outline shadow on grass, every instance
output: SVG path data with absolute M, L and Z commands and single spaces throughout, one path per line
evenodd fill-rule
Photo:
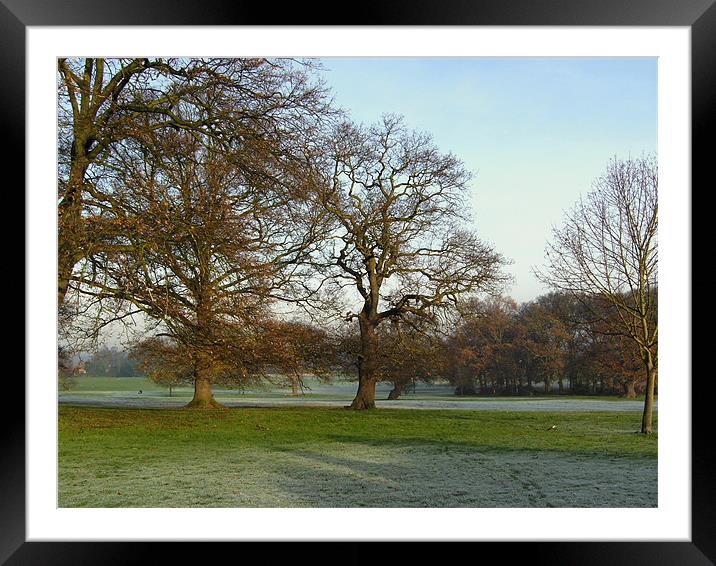
M 394 445 L 389 447 L 359 443 L 343 444 L 331 448 L 339 453 L 303 449 L 284 452 L 290 454 L 272 476 L 274 489 L 281 489 L 290 506 L 331 507 L 438 507 L 448 508 L 469 507 L 654 507 L 656 503 L 656 461 L 646 466 L 631 459 L 551 453 L 538 451 L 483 451 L 467 449 L 464 445 L 452 446 L 425 445 L 415 446 Z M 645 484 L 654 484 L 653 492 L 642 490 Z
M 359 413 L 337 409 L 220 409 L 203 411 L 95 409 L 60 407 L 60 485 L 63 505 L 194 507 L 214 506 L 225 507 L 640 507 L 655 505 L 657 461 L 654 455 L 656 440 L 621 429 L 632 420 L 614 415 L 514 415 L 479 413 L 382 411 Z M 556 422 L 559 428 L 548 432 L 547 426 Z M 651 451 L 650 457 L 642 458 L 641 451 Z
M 332 442 L 353 444 L 392 449 L 399 448 L 420 447 L 433 448 L 439 451 L 466 450 L 483 452 L 516 453 L 542 452 L 643 460 L 657 460 L 654 448 L 657 442 L 657 434 L 646 436 L 632 430 L 616 431 L 610 430 L 591 436 L 581 433 L 566 439 L 553 440 L 558 434 L 537 428 L 531 432 L 531 438 L 511 438 L 506 435 L 466 440 L 446 439 L 428 439 L 418 436 L 401 436 L 397 438 L 387 438 L 371 439 L 363 435 L 356 435 L 344 433 L 324 435 L 325 439 Z M 623 440 L 630 448 L 627 453 L 617 440 Z

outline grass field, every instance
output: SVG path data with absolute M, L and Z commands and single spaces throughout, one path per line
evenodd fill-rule
M 61 392 L 61 395 L 68 394 L 116 393 L 120 392 L 133 393 L 140 390 L 153 396 L 169 396 L 168 387 L 158 385 L 146 377 L 105 377 L 83 376 L 74 378 L 74 384 L 70 392 Z M 308 377 L 305 381 L 308 387 L 301 395 L 307 398 L 338 398 L 353 399 L 357 385 L 354 381 L 336 381 L 325 384 Z M 450 398 L 451 400 L 467 402 L 476 398 L 469 396 L 455 396 L 451 385 L 439 383 L 433 384 L 419 383 L 415 393 L 409 387 L 402 397 L 408 399 L 437 399 Z M 215 387 L 217 397 L 253 394 L 259 394 L 263 397 L 283 397 L 291 393 L 289 388 L 250 389 L 243 391 L 236 389 L 224 389 Z M 643 395 L 631 400 L 617 396 L 560 395 L 559 398 L 565 400 L 595 400 L 615 402 L 643 401 Z M 191 397 L 193 390 L 192 386 L 184 385 L 172 389 L 172 395 L 179 397 Z M 378 392 L 387 394 L 391 386 L 385 383 L 380 383 L 377 388 Z M 509 397 L 515 400 L 528 400 L 528 397 Z M 487 400 L 501 398 L 485 396 L 479 398 Z
M 170 409 L 124 409 L 61 405 L 59 409 L 59 507 L 572 507 L 652 507 L 657 505 L 657 435 L 637 435 L 641 415 L 632 411 L 579 412 L 381 409 L 358 413 L 338 408 L 296 407 L 240 408 L 206 411 Z M 138 386 L 127 381 L 128 392 Z
M 462 409 L 516 411 L 567 411 L 586 412 L 617 411 L 638 412 L 642 410 L 643 400 L 600 396 L 537 395 L 529 397 L 456 396 L 452 387 L 446 383 L 419 384 L 416 391 L 409 389 L 399 400 L 387 401 L 390 384 L 380 383 L 377 388 L 377 405 L 382 408 L 431 409 Z M 189 386 L 174 388 L 170 397 L 168 388 L 158 386 L 145 378 L 79 377 L 71 391 L 60 391 L 59 401 L 63 404 L 120 408 L 178 408 L 186 404 L 191 398 L 194 390 Z M 217 400 L 230 407 L 306 406 L 343 407 L 354 398 L 357 386 L 355 382 L 335 380 L 325 384 L 307 377 L 306 383 L 309 387 L 299 396 L 292 395 L 289 388 L 214 389 Z

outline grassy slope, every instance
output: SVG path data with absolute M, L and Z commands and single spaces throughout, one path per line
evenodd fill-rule
M 341 409 L 293 408 L 232 409 L 204 412 L 177 410 L 128 410 L 59 406 L 59 506 L 147 506 L 335 506 L 650 506 L 655 505 L 657 437 L 635 434 L 641 418 L 637 413 L 526 413 L 382 409 L 362 414 Z M 654 498 L 643 499 L 643 482 L 654 484 Z

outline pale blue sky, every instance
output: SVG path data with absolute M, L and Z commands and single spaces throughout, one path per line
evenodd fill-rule
M 454 152 L 475 175 L 472 182 L 473 216 L 478 233 L 514 263 L 509 269 L 516 280 L 508 293 L 520 302 L 532 299 L 547 290 L 533 278 L 531 268 L 542 264 L 544 247 L 554 225 L 560 223 L 563 214 L 604 170 L 609 158 L 635 156 L 657 150 L 657 59 L 533 58 L 323 58 L 324 75 L 338 105 L 347 110 L 356 122 L 373 122 L 384 113 L 402 114 L 409 127 L 430 132 L 441 150 Z

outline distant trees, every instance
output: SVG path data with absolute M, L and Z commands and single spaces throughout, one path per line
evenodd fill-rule
M 454 305 L 460 295 L 494 289 L 504 280 L 499 271 L 505 260 L 467 228 L 465 195 L 470 176 L 456 156 L 441 153 L 427 134 L 408 131 L 399 117 L 385 116 L 380 122 L 367 128 L 344 122 L 335 132 L 326 165 L 328 179 L 319 203 L 333 229 L 316 264 L 323 278 L 341 289 L 352 289 L 358 304 L 345 315 L 347 321 L 357 320 L 360 332 L 360 352 L 358 356 L 358 391 L 350 407 L 357 410 L 375 407 L 375 386 L 380 378 L 379 363 L 382 344 L 378 328 L 383 322 L 408 315 L 430 318 L 449 305 Z
M 408 317 L 401 319 L 394 317 L 377 328 L 376 333 L 380 346 L 376 354 L 375 369 L 375 383 L 389 383 L 393 386 L 388 395 L 388 400 L 397 400 L 410 386 L 414 386 L 419 382 L 431 382 L 445 379 L 449 376 L 448 353 L 439 329 L 434 327 L 430 321 Z M 346 375 L 357 376 L 362 352 L 360 329 L 350 328 L 345 330 L 337 344 L 339 357 L 342 361 L 341 367 Z
M 601 333 L 596 333 L 593 338 L 592 347 L 589 351 L 589 357 L 585 357 L 586 369 L 590 370 L 593 376 L 599 379 L 603 389 L 620 391 L 625 398 L 633 398 L 637 396 L 637 385 L 643 390 L 644 378 L 643 364 L 637 351 L 629 341 L 622 336 L 606 336 Z
M 519 305 L 509 298 L 501 297 L 470 301 L 463 305 L 453 331 L 444 342 L 448 357 L 449 370 L 447 376 L 458 395 L 520 395 L 553 392 L 556 383 L 558 393 L 599 394 L 616 394 L 629 398 L 645 390 L 646 384 L 638 349 L 633 342 L 618 334 L 606 333 L 603 318 L 595 318 L 592 313 L 597 305 L 586 308 L 590 297 L 582 297 L 578 302 L 572 294 L 553 292 Z
M 379 332 L 381 344 L 379 370 L 380 380 L 390 382 L 393 386 L 387 397 L 390 400 L 397 400 L 410 385 L 414 386 L 419 382 L 427 383 L 446 379 L 448 374 L 448 359 L 442 336 L 439 330 L 420 320 L 407 322 L 393 317 L 389 323 L 380 327 Z
M 266 322 L 261 341 L 264 364 L 269 378 L 273 377 L 270 373 L 277 372 L 281 381 L 288 380 L 294 396 L 301 394 L 305 387 L 303 377 L 307 374 L 326 381 L 330 379 L 339 366 L 338 353 L 338 346 L 334 337 L 325 330 L 307 322 L 274 320 Z
M 622 335 L 607 332 L 602 319 L 591 314 L 598 306 L 585 307 L 590 298 L 584 297 L 577 302 L 571 294 L 553 292 L 519 305 L 507 296 L 467 301 L 461 305 L 459 316 L 450 323 L 436 327 L 430 321 L 416 318 L 392 319 L 376 329 L 380 345 L 376 365 L 376 381 L 393 385 L 387 399 L 398 399 L 409 387 L 421 382 L 448 381 L 454 385 L 456 395 L 525 395 L 558 393 L 616 395 L 632 398 L 646 390 L 642 359 L 633 341 Z M 216 373 L 212 383 L 228 386 L 266 381 L 278 386 L 289 385 L 296 396 L 304 390 L 304 376 L 309 376 L 328 381 L 338 374 L 357 375 L 361 344 L 359 329 L 325 329 L 306 322 L 269 318 L 254 327 L 254 339 L 242 342 L 244 349 L 252 352 L 252 362 L 242 374 Z M 88 358 L 85 365 L 88 375 L 145 375 L 157 383 L 170 388 L 194 383 L 194 371 L 189 351 L 170 338 L 153 336 L 138 341 L 129 352 L 111 348 L 102 348 Z M 70 381 L 74 365 L 66 351 L 62 351 L 63 376 Z
M 520 317 L 524 333 L 522 337 L 521 346 L 524 351 L 523 357 L 528 366 L 531 380 L 540 381 L 544 384 L 545 393 L 551 391 L 552 385 L 556 380 L 560 394 L 564 391 L 564 380 L 566 366 L 568 362 L 570 333 L 567 321 L 564 317 L 565 313 L 559 311 L 558 295 L 553 294 L 541 297 L 524 305 Z
M 514 394 L 522 391 L 525 374 L 517 349 L 521 330 L 517 320 L 518 306 L 513 300 L 502 297 L 493 297 L 486 300 L 472 300 L 462 306 L 456 327 L 448 342 L 451 353 L 452 370 L 451 379 L 455 386 L 457 394 L 466 395 L 474 394 L 478 392 L 496 394 Z
M 658 167 L 655 155 L 640 158 L 610 161 L 603 175 L 594 182 L 591 192 L 567 213 L 561 227 L 553 229 L 553 240 L 547 247 L 545 271 L 539 273 L 540 278 L 557 289 L 578 296 L 589 296 L 592 305 L 601 304 L 601 309 L 589 309 L 603 324 L 606 332 L 622 335 L 633 341 L 639 352 L 647 381 L 641 431 L 651 434 L 654 393 L 657 371 L 657 295 L 658 273 L 657 237 L 658 217 Z
M 126 351 L 117 348 L 105 347 L 100 348 L 91 354 L 87 359 L 84 366 L 87 375 L 95 377 L 103 376 L 122 377 L 130 377 L 142 375 L 135 361 L 130 357 Z
M 212 383 L 232 387 L 237 385 L 258 384 L 265 379 L 278 386 L 287 383 L 291 386 L 293 394 L 300 394 L 304 387 L 303 378 L 306 374 L 326 380 L 330 379 L 336 366 L 335 346 L 325 331 L 307 323 L 267 319 L 253 327 L 253 340 L 236 335 L 237 345 L 226 344 L 226 353 L 218 352 L 214 359 Z M 185 384 L 196 384 L 196 355 L 192 348 L 174 338 L 163 336 L 152 336 L 139 341 L 131 347 L 130 358 L 136 361 L 140 370 L 155 383 L 168 387 L 171 395 L 172 388 Z M 236 355 L 236 348 L 241 348 L 240 359 L 233 363 L 228 359 L 230 355 Z
M 138 366 L 142 373 L 157 384 L 168 387 L 170 397 L 173 388 L 185 384 L 192 384 L 194 380 L 194 368 L 191 357 L 187 352 L 182 350 L 176 343 L 162 337 L 150 337 L 136 343 L 130 351 L 129 356 Z
M 598 379 L 602 388 L 621 390 L 622 395 L 628 398 L 634 397 L 645 389 L 645 378 L 643 364 L 638 346 L 629 338 L 613 330 L 618 324 L 617 315 L 613 308 L 602 300 L 593 296 L 592 300 L 583 297 L 584 316 L 590 321 L 583 326 L 585 351 L 579 360 L 582 370 L 589 373 L 594 379 Z

